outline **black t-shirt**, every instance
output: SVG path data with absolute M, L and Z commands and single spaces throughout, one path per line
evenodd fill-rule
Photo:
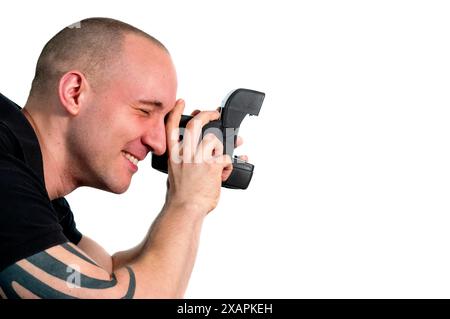
M 56 245 L 70 241 L 77 245 L 82 236 L 76 227 L 71 209 L 64 197 L 50 201 L 45 185 L 42 157 L 38 139 L 32 127 L 17 105 L 0 94 L 0 271 L 15 262 Z

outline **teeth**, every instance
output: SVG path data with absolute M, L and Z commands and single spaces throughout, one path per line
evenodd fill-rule
M 126 152 L 123 152 L 126 158 L 135 165 L 137 166 L 139 161 L 137 158 L 130 154 Z

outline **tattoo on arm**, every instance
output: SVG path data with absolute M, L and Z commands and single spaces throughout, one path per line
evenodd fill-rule
M 86 288 L 100 291 L 104 289 L 115 287 L 118 283 L 115 275 L 113 274 L 111 280 L 104 280 L 90 277 L 79 272 L 79 269 L 66 264 L 55 258 L 45 251 L 24 259 L 28 262 L 40 270 L 58 279 L 64 281 L 69 288 L 71 284 L 77 288 Z M 23 268 L 18 262 L 3 270 L 0 274 L 0 287 L 7 298 L 21 298 L 21 296 L 13 286 L 18 284 L 39 298 L 66 299 L 74 299 L 76 298 L 49 285 L 42 280 Z M 136 282 L 134 272 L 130 267 L 126 267 L 129 275 L 129 282 L 127 292 L 121 299 L 128 299 L 133 298 L 136 286 Z M 87 262 L 93 265 L 97 266 L 94 262 L 79 252 L 68 244 L 63 244 L 61 247 Z M 76 278 L 74 285 L 70 280 Z
M 67 243 L 65 243 L 60 246 L 62 247 L 71 253 L 88 262 L 89 263 L 94 264 L 92 265 L 98 266 L 94 261 L 82 254 L 74 248 Z

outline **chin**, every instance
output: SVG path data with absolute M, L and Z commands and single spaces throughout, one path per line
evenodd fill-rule
M 122 177 L 124 178 L 119 179 L 115 179 L 108 181 L 104 181 L 100 187 L 95 187 L 105 191 L 117 194 L 121 194 L 127 191 L 129 187 L 131 182 L 131 178 Z
M 96 177 L 96 187 L 105 191 L 117 194 L 121 194 L 127 191 L 130 186 L 133 175 L 125 168 L 125 169 L 121 166 L 117 167 L 113 167 L 109 169 L 103 169 L 102 171 L 98 170 L 99 172 Z
M 119 185 L 114 185 L 112 188 L 111 186 L 109 191 L 116 194 L 120 194 L 125 193 L 128 189 L 130 185 L 130 182 Z

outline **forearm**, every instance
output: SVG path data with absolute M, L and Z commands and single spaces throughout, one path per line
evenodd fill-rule
M 145 241 L 127 253 L 120 253 L 115 256 L 114 267 L 119 271 L 124 268 L 116 268 L 127 263 L 132 267 L 136 274 L 136 296 L 182 297 L 188 284 L 196 256 L 200 234 L 204 216 L 216 207 L 220 196 L 221 185 L 230 175 L 233 168 L 231 158 L 227 155 L 216 155 L 223 154 L 223 143 L 213 134 L 208 134 L 199 142 L 200 133 L 199 129 L 211 121 L 216 120 L 220 117 L 220 112 L 214 111 L 197 113 L 186 125 L 183 141 L 179 139 L 178 129 L 184 105 L 183 100 L 178 100 L 173 110 L 166 121 L 166 129 L 168 157 L 168 190 L 166 194 L 166 205 L 152 226 Z M 182 161 L 171 160 L 176 158 Z
M 112 257 L 112 266 L 113 270 L 115 270 L 130 264 L 134 262 L 139 258 L 143 251 L 144 247 L 148 246 L 147 242 L 148 243 L 150 236 L 159 223 L 160 220 L 163 215 L 164 211 L 164 206 L 163 209 L 158 215 L 152 224 L 147 233 L 145 237 L 139 244 L 132 248 L 122 251 L 116 252 Z
M 170 207 L 166 206 L 155 220 L 146 237 L 142 243 L 130 250 L 113 255 L 113 266 L 115 270 L 127 265 L 131 265 L 135 271 L 137 283 L 136 296 L 150 296 L 182 297 L 187 286 L 194 264 L 198 248 L 199 239 L 204 215 L 189 207 Z

